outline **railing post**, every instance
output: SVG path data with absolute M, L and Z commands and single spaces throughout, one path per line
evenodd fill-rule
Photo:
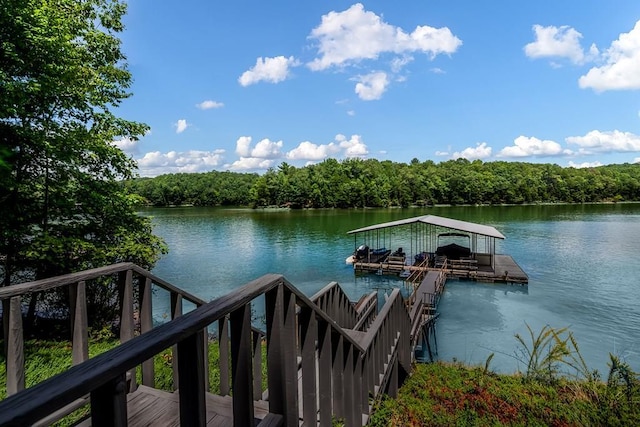
M 172 348 L 172 357 L 173 379 L 173 386 L 174 390 L 178 390 L 179 376 L 179 355 L 178 346 L 174 345 Z M 171 295 L 171 316 L 172 320 L 182 316 L 182 295 L 172 292 Z
M 145 278 L 144 282 L 141 283 L 141 288 L 139 292 L 140 301 L 139 305 L 141 329 L 141 334 L 148 332 L 153 328 L 152 313 L 152 291 L 151 293 L 152 282 L 150 278 Z M 142 363 L 142 384 L 151 387 L 155 387 L 154 359 L 152 358 Z
M 205 391 L 203 339 L 202 335 L 204 331 L 200 330 L 189 336 L 177 344 L 179 380 L 178 386 L 180 397 L 180 424 L 184 426 L 197 426 L 204 427 L 206 424 L 206 412 Z
M 320 425 L 324 427 L 332 425 L 333 404 L 332 403 L 332 375 L 330 375 L 332 358 L 332 349 L 331 326 L 325 321 L 320 321 L 318 325 L 318 349 L 319 391 Z
M 253 389 L 254 399 L 260 399 L 262 395 L 262 335 L 260 332 L 252 330 L 253 356 Z
M 302 359 L 302 393 L 303 415 L 304 420 L 317 420 L 317 395 L 316 372 L 316 341 L 318 338 L 318 329 L 316 316 L 312 309 L 307 307 L 303 307 L 300 312 L 299 317 L 301 336 L 301 343 L 302 349 L 301 353 Z M 324 373 L 320 371 L 321 377 Z
M 229 373 L 229 342 L 228 319 L 225 315 L 218 322 L 219 357 L 220 387 L 220 395 L 224 396 L 229 395 L 230 390 Z
M 70 311 L 72 334 L 72 362 L 74 366 L 88 359 L 88 323 L 86 297 L 86 282 L 82 281 L 70 285 L 69 289 L 70 299 Z
M 91 426 L 127 426 L 127 420 L 126 382 L 126 375 L 122 374 L 96 389 L 91 392 Z
M 249 426 L 254 424 L 254 418 L 252 373 L 251 334 L 251 306 L 248 304 L 230 313 L 230 319 L 231 339 L 233 398 L 233 421 L 235 426 Z
M 133 278 L 133 271 L 129 269 L 124 272 L 119 273 L 120 313 L 120 342 L 123 343 L 133 338 L 134 336 L 134 327 L 135 329 L 133 314 L 133 286 L 132 282 Z M 134 391 L 136 388 L 136 369 L 129 370 L 130 382 L 129 391 Z
M 24 364 L 24 349 L 22 319 L 21 304 L 21 296 L 10 297 L 9 303 L 4 305 L 3 310 L 8 311 L 8 326 L 5 338 L 7 347 L 6 368 L 6 379 L 7 395 L 12 395 L 25 389 Z

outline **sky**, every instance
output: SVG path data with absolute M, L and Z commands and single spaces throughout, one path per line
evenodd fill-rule
M 114 143 L 137 160 L 141 177 L 183 172 L 227 171 L 262 173 L 285 162 L 298 168 L 328 159 L 369 158 L 407 163 L 414 159 L 438 162 L 454 159 L 553 163 L 569 168 L 640 162 L 640 0 L 510 0 L 326 1 L 184 0 L 180 2 L 131 0 L 120 38 L 134 80 L 130 96 L 115 110 L 118 116 L 147 123 L 151 130 L 137 141 L 121 139 Z

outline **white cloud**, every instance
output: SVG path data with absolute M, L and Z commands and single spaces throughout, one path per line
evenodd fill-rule
M 558 155 L 563 153 L 562 147 L 557 142 L 549 140 L 543 140 L 533 137 L 520 136 L 514 140 L 514 145 L 503 148 L 499 153 L 497 157 L 521 157 L 536 156 L 540 157 Z
M 324 70 L 332 66 L 343 66 L 366 59 L 377 59 L 381 53 L 391 53 L 399 55 L 405 55 L 412 52 L 422 52 L 432 58 L 439 54 L 450 54 L 455 52 L 462 43 L 447 27 L 437 28 L 426 26 L 419 26 L 411 33 L 407 33 L 400 28 L 388 24 L 382 21 L 381 17 L 372 12 L 366 11 L 361 3 L 353 4 L 348 10 L 340 12 L 333 11 L 323 16 L 320 25 L 313 29 L 309 38 L 317 41 L 319 57 L 307 64 L 314 71 Z
M 592 130 L 583 136 L 572 136 L 566 138 L 566 142 L 570 144 L 574 144 L 580 147 L 580 154 L 590 154 L 596 152 L 640 152 L 640 136 L 634 134 L 629 132 L 623 132 L 616 130 L 608 132 L 604 132 L 596 130 Z
M 265 170 L 273 166 L 274 160 L 265 159 L 249 157 L 242 157 L 236 161 L 231 164 L 225 166 L 227 169 L 239 171 L 258 170 Z
M 176 128 L 176 133 L 180 134 L 181 133 L 185 131 L 189 125 L 186 120 L 187 119 L 179 119 L 174 125 Z
M 253 147 L 251 146 L 252 142 L 252 137 L 248 136 L 240 136 L 236 142 L 236 154 L 241 158 L 231 164 L 224 165 L 227 168 L 233 170 L 266 170 L 274 164 L 274 159 L 278 159 L 283 157 L 281 150 L 283 146 L 283 141 L 272 141 L 267 138 L 261 140 Z
M 258 142 L 253 150 L 251 150 L 251 157 L 266 159 L 272 159 L 281 158 L 282 156 L 281 150 L 283 146 L 283 141 L 272 141 L 266 138 Z
M 347 139 L 343 134 L 338 134 L 335 138 L 336 143 L 344 150 L 345 157 L 357 157 L 361 158 L 365 157 L 369 153 L 368 148 L 364 143 L 360 135 L 352 135 L 350 139 Z
M 622 33 L 603 54 L 607 64 L 597 67 L 591 68 L 586 75 L 579 77 L 579 86 L 582 88 L 590 88 L 596 91 L 640 89 L 640 21 L 637 21 L 635 27 L 628 33 Z
M 402 68 L 414 60 L 413 56 L 407 55 L 402 55 L 404 56 L 394 58 L 391 62 L 391 70 L 395 73 L 396 73 L 400 72 Z
M 113 141 L 113 145 L 119 148 L 124 152 L 128 154 L 138 154 L 138 148 L 140 141 L 125 137 L 121 138 L 121 139 Z
M 389 83 L 386 72 L 377 72 L 366 75 L 353 78 L 358 81 L 355 87 L 356 94 L 363 100 L 367 101 L 380 99 L 382 95 L 385 91 Z
M 347 115 L 351 116 L 355 116 L 355 114 L 356 114 L 354 110 L 348 110 L 347 113 Z
M 446 73 L 443 69 L 436 67 L 435 67 L 428 70 L 435 74 L 446 74 Z
M 443 156 L 449 156 L 449 152 L 447 151 L 437 151 L 436 150 L 435 155 L 440 157 Z
M 633 163 L 640 163 L 640 157 L 636 157 L 635 159 L 634 157 Z
M 340 146 L 335 143 L 321 145 L 317 145 L 309 141 L 305 141 L 300 143 L 297 147 L 287 153 L 286 158 L 290 160 L 304 160 L 317 161 L 325 159 L 331 155 L 338 153 L 340 150 Z
M 224 107 L 224 103 L 211 100 L 206 100 L 196 105 L 197 108 L 204 110 Z
M 590 162 L 585 162 L 577 164 L 572 161 L 570 161 L 568 165 L 569 167 L 576 168 L 589 168 L 602 166 L 602 163 L 598 161 Z
M 223 158 L 224 150 L 205 151 L 193 150 L 183 152 L 172 151 L 165 153 L 158 151 L 146 153 L 143 157 L 137 160 L 139 171 L 141 176 L 155 176 L 168 173 L 190 172 L 200 172 L 209 171 L 220 165 Z
M 541 58 L 548 57 L 565 58 L 576 64 L 582 64 L 595 56 L 598 52 L 596 46 L 592 45 L 588 56 L 584 51 L 580 43 L 583 34 L 568 26 L 557 27 L 553 26 L 544 27 L 540 25 L 534 25 L 533 29 L 535 33 L 535 41 L 526 45 L 524 49 L 527 56 L 531 58 Z
M 484 159 L 490 157 L 492 152 L 492 148 L 488 146 L 486 142 L 478 143 L 477 142 L 476 147 L 469 147 L 459 152 L 454 152 L 452 156 L 453 159 L 462 158 L 469 159 L 467 160 Z
M 239 77 L 238 82 L 244 87 L 263 81 L 273 83 L 278 83 L 285 80 L 289 75 L 289 68 L 299 65 L 299 62 L 292 56 L 288 58 L 281 56 L 271 58 L 263 58 L 261 57 L 257 58 L 255 66 L 246 71 Z
M 236 142 L 236 152 L 240 157 L 269 159 L 273 159 L 282 157 L 281 149 L 283 146 L 283 141 L 272 141 L 266 138 L 257 143 L 254 148 L 251 147 L 252 139 L 250 136 L 241 136 Z

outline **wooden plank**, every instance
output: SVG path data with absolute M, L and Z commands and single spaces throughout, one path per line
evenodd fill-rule
M 21 303 L 21 296 L 15 296 L 10 299 L 9 306 L 9 316 L 7 338 L 6 380 L 7 396 L 12 395 L 24 390 L 25 386 L 24 365 L 24 348 Z
M 71 304 L 70 311 L 72 334 L 72 361 L 73 365 L 83 362 L 89 358 L 88 345 L 88 322 L 86 298 L 86 283 L 83 281 L 70 285 L 69 291 Z
M 181 341 L 177 344 L 178 354 L 178 360 L 180 400 L 179 404 L 180 410 L 180 424 L 186 426 L 206 426 L 205 388 L 203 350 L 203 330 L 199 330 Z
M 237 309 L 231 313 L 230 318 L 233 392 L 233 418 L 235 426 L 248 426 L 253 424 L 254 419 L 252 370 L 248 368 L 252 365 L 251 318 L 251 304 L 247 305 Z

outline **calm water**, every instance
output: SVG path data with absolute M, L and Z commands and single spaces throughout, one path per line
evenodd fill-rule
M 189 208 L 149 209 L 142 212 L 153 217 L 155 232 L 166 240 L 171 251 L 156 266 L 154 273 L 208 301 L 266 273 L 280 273 L 307 295 L 311 295 L 331 281 L 338 281 L 353 300 L 375 289 L 381 292 L 404 283 L 394 278 L 371 275 L 357 278 L 344 260 L 359 243 L 347 231 L 376 223 L 426 214 L 432 214 L 495 226 L 508 238 L 498 244 L 497 252 L 510 254 L 530 276 L 529 287 L 449 281 L 439 308 L 441 315 L 437 325 L 439 357 L 445 360 L 455 359 L 470 363 L 483 363 L 491 352 L 496 353 L 491 366 L 497 371 L 514 371 L 521 367 L 513 356 L 519 349 L 513 334 L 527 334 L 526 323 L 538 332 L 545 324 L 558 328 L 568 326 L 577 339 L 588 366 L 606 375 L 609 352 L 622 356 L 636 371 L 640 371 L 640 283 L 638 279 L 640 248 L 640 204 L 612 205 L 496 207 L 458 207 L 415 209 L 324 210 L 301 211 L 257 211 L 244 209 Z M 157 294 L 155 305 L 157 318 L 168 313 L 168 298 Z

